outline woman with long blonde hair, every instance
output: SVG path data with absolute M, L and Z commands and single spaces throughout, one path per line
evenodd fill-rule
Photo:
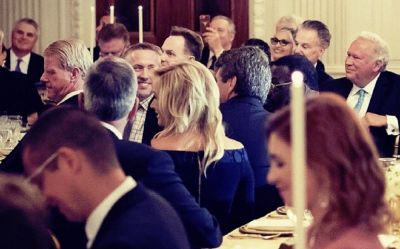
M 219 220 L 223 234 L 247 222 L 253 218 L 254 193 L 254 181 L 252 172 L 245 149 L 241 143 L 226 137 L 222 123 L 222 115 L 219 109 L 219 94 L 218 87 L 213 76 L 209 70 L 198 62 L 187 62 L 160 69 L 156 73 L 158 78 L 154 84 L 155 100 L 152 105 L 156 110 L 159 125 L 163 127 L 162 131 L 156 135 L 151 144 L 154 148 L 167 151 L 174 160 L 177 172 L 181 177 L 186 187 L 202 206 L 206 207 Z

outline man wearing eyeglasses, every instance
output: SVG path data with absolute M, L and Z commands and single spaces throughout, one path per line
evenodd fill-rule
M 154 70 L 158 69 L 161 65 L 161 58 L 162 52 L 160 48 L 154 44 L 143 42 L 145 43 L 138 43 L 128 48 L 124 56 L 127 61 L 133 68 L 137 77 L 138 85 L 137 96 L 140 102 L 135 117 L 132 117 L 125 129 L 124 134 L 124 138 L 134 142 L 143 143 L 150 145 L 150 142 L 154 135 L 162 129 L 158 125 L 155 109 L 149 107 L 154 98 L 152 87 Z
M 320 60 L 325 51 L 329 47 L 330 43 L 331 35 L 328 28 L 325 24 L 320 21 L 316 20 L 305 20 L 300 26 L 296 34 L 295 38 L 297 46 L 295 50 L 295 54 L 300 54 L 305 56 L 316 68 L 318 75 L 318 82 L 320 87 L 327 81 L 334 79 L 325 72 L 325 68 L 323 64 Z
M 122 57 L 126 49 L 129 45 L 129 34 L 126 28 L 123 24 L 119 23 L 115 23 L 111 24 L 106 24 L 98 33 L 98 44 L 100 48 L 100 57 L 113 56 Z
M 53 109 L 41 117 L 26 136 L 23 148 L 23 158 L 24 168 L 29 180 L 39 186 L 48 203 L 58 209 L 71 221 L 84 222 L 87 241 L 86 248 L 153 248 L 157 249 L 178 248 L 190 248 L 181 221 L 172 207 L 161 197 L 145 188 L 142 184 L 137 182 L 131 177 L 126 175 L 121 167 L 116 154 L 112 139 L 107 131 L 94 116 L 76 109 L 63 107 Z

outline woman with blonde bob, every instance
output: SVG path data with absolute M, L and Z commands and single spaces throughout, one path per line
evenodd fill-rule
M 361 124 L 358 117 L 347 105 L 344 99 L 332 94 L 322 94 L 306 101 L 306 192 L 307 196 L 306 205 L 313 215 L 314 219 L 308 233 L 308 248 L 341 249 L 345 248 L 360 249 L 383 249 L 376 235 L 383 230 L 384 224 L 388 217 L 388 210 L 384 199 L 385 187 L 385 177 L 379 163 L 377 151 L 368 132 Z M 290 118 L 290 107 L 285 107 L 276 113 L 268 123 L 267 137 L 271 166 L 267 178 L 269 182 L 276 185 L 287 206 L 292 206 L 291 173 L 292 161 L 296 160 L 291 157 Z
M 226 137 L 222 123 L 222 115 L 219 109 L 219 93 L 217 83 L 209 70 L 198 62 L 188 62 L 160 69 L 155 74 L 159 77 L 154 84 L 155 99 L 152 104 L 157 113 L 158 123 L 163 129 L 151 142 L 152 147 L 168 152 L 175 162 L 176 170 L 187 188 L 200 204 L 205 207 L 216 217 L 220 224 L 222 232 L 225 233 L 247 222 L 253 218 L 254 192 L 254 181 L 252 172 L 245 149 L 241 143 Z

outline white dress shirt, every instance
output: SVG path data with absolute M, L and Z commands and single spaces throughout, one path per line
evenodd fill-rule
M 103 126 L 104 127 L 112 132 L 114 135 L 118 137 L 118 139 L 122 140 L 123 139 L 122 135 L 118 129 L 112 125 L 108 123 L 101 121 L 101 123 Z
M 30 62 L 31 53 L 28 53 L 28 54 L 20 58 L 21 59 L 20 66 L 21 73 L 27 74 L 28 70 L 29 60 Z M 15 71 L 15 70 L 17 63 L 18 58 L 15 54 L 11 48 L 10 50 L 10 71 Z
M 379 73 L 371 82 L 366 85 L 363 89 L 365 92 L 365 96 L 362 105 L 358 114 L 360 118 L 364 117 L 366 115 L 371 99 L 374 90 L 378 79 L 380 75 Z M 386 130 L 388 135 L 398 135 L 399 133 L 399 129 L 397 117 L 389 115 L 386 115 L 387 121 L 387 126 Z M 350 92 L 347 98 L 347 102 L 350 107 L 354 108 L 358 101 L 359 96 L 358 92 L 361 88 L 353 84 L 353 87 Z
M 87 249 L 91 248 L 95 238 L 105 218 L 113 206 L 120 198 L 133 189 L 137 186 L 136 182 L 131 176 L 127 176 L 125 180 L 113 191 L 95 208 L 89 216 L 86 223 L 85 228 L 85 232 L 88 240 L 87 243 Z
M 83 92 L 83 90 L 78 90 L 71 92 L 66 95 L 61 101 L 57 103 L 57 106 L 61 104 L 70 98 Z

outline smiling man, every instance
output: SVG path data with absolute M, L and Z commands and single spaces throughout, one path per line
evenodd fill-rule
M 153 82 L 153 75 L 154 71 L 161 66 L 161 57 L 162 53 L 160 48 L 153 44 L 144 42 L 146 43 L 138 43 L 129 47 L 125 54 L 125 58 L 132 66 L 138 79 L 138 87 L 137 96 L 140 100 L 137 113 L 127 125 L 124 132 L 124 138 L 140 143 L 150 144 L 150 141 L 157 132 L 161 130 L 157 123 L 156 113 L 150 106 L 154 98 L 153 90 L 152 86 Z
M 201 36 L 195 32 L 189 29 L 183 27 L 173 26 L 170 33 L 169 37 L 166 38 L 162 46 L 162 65 L 166 66 L 190 60 L 195 60 L 199 61 L 201 59 L 201 55 L 204 45 Z
M 30 79 L 34 82 L 38 82 L 43 71 L 43 57 L 37 54 L 32 52 L 33 49 L 38 38 L 39 28 L 38 23 L 34 20 L 30 18 L 22 18 L 15 23 L 12 32 L 12 43 L 11 48 L 7 50 L 7 54 L 5 66 L 11 71 L 15 71 L 23 73 L 28 75 Z
M 389 157 L 393 156 L 395 138 L 399 133 L 400 107 L 400 75 L 385 70 L 389 60 L 389 51 L 386 42 L 376 34 L 368 32 L 363 32 L 352 42 L 347 52 L 347 56 L 345 62 L 346 77 L 327 82 L 322 90 L 335 92 L 347 99 L 347 103 L 357 112 L 363 123 L 370 131 L 373 136 L 376 145 L 382 157 Z

